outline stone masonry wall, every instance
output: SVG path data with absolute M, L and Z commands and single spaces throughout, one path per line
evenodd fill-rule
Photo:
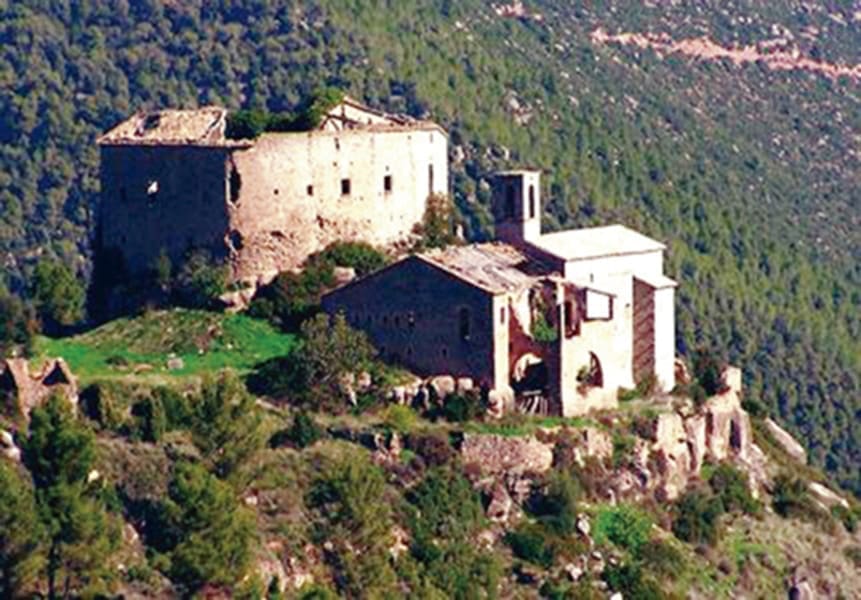
M 429 127 L 389 128 L 264 134 L 249 148 L 177 146 L 103 145 L 101 157 L 102 206 L 100 218 L 102 247 L 120 249 L 131 274 L 139 274 L 151 267 L 163 248 L 177 265 L 189 248 L 206 248 L 217 258 L 229 258 L 234 278 L 266 282 L 282 271 L 298 268 L 308 255 L 337 240 L 360 240 L 381 246 L 404 240 L 423 216 L 429 194 L 448 192 L 447 137 L 439 128 Z
M 355 130 L 263 135 L 251 149 L 235 151 L 232 159 L 241 182 L 237 198 L 229 203 L 231 228 L 239 235 L 231 235 L 236 253 L 236 273 L 239 278 L 270 277 L 280 271 L 299 267 L 306 256 L 336 240 L 362 240 L 377 245 L 386 245 L 405 239 L 421 219 L 430 193 L 446 193 L 448 189 L 447 166 L 447 138 L 439 129 Z

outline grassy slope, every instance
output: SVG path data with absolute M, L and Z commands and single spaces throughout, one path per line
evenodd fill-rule
M 37 361 L 44 357 L 60 356 L 66 359 L 77 376 L 85 382 L 97 379 L 126 377 L 133 373 L 140 377 L 183 377 L 194 376 L 224 368 L 231 368 L 244 373 L 255 365 L 270 358 L 289 354 L 296 345 L 296 337 L 280 333 L 267 323 L 242 315 L 224 315 L 202 311 L 177 309 L 151 312 L 138 317 L 118 319 L 86 333 L 69 338 L 55 339 L 40 337 L 36 344 Z M 166 365 L 168 358 L 175 355 L 183 360 L 183 369 L 168 371 Z

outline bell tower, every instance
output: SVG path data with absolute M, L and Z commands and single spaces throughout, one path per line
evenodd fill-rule
M 535 240 L 541 235 L 540 170 L 518 170 L 494 173 L 492 188 L 492 208 L 497 239 L 514 245 Z

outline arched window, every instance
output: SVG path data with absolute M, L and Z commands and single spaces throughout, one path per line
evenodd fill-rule
M 535 198 L 535 189 L 534 185 L 530 185 L 529 190 L 529 219 L 534 218 L 536 213 Z
M 470 337 L 470 312 L 468 308 L 461 308 L 459 311 L 459 335 L 462 341 L 468 341 Z

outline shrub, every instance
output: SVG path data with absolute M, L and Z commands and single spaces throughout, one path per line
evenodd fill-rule
M 429 467 L 435 467 L 444 466 L 450 463 L 455 458 L 456 454 L 449 441 L 445 435 L 436 433 L 427 433 L 423 434 L 414 434 L 409 436 L 407 440 L 407 447 L 420 456 Z
M 623 564 L 615 566 L 609 566 L 602 575 L 604 580 L 612 590 L 622 593 L 623 597 L 635 600 L 662 600 L 665 596 L 659 585 L 644 573 L 640 566 L 632 564 Z
M 275 434 L 269 444 L 274 447 L 280 445 L 282 440 L 288 441 L 297 447 L 303 449 L 314 444 L 324 436 L 324 431 L 307 412 L 301 411 L 294 416 L 291 427 L 285 431 Z
M 821 516 L 821 512 L 810 497 L 807 482 L 800 478 L 787 473 L 781 473 L 775 478 L 772 493 L 772 506 L 779 515 L 785 518 L 791 518 L 795 517 L 809 520 L 813 520 Z
M 644 513 L 632 505 L 621 504 L 617 506 L 604 508 L 599 512 L 595 522 L 595 532 L 594 537 L 596 542 L 601 543 L 609 541 L 618 546 L 629 551 L 634 555 L 639 555 L 640 549 L 649 541 L 652 527 L 651 519 Z
M 86 387 L 81 394 L 81 406 L 85 415 L 96 422 L 101 429 L 119 433 L 127 425 L 129 408 L 135 396 L 135 391 L 129 386 L 116 382 L 99 382 Z
M 682 575 L 686 568 L 686 560 L 684 554 L 673 545 L 667 541 L 661 540 L 651 540 L 641 547 L 639 555 L 642 562 L 649 572 L 653 572 L 659 576 L 675 579 Z
M 506 533 L 505 540 L 516 557 L 544 568 L 551 568 L 555 560 L 555 549 L 552 544 L 547 543 L 545 535 L 541 528 L 537 525 L 523 524 L 513 531 Z
M 612 463 L 613 467 L 617 469 L 623 466 L 629 461 L 635 445 L 636 440 L 632 435 L 613 432 L 613 446 Z
M 550 531 L 561 536 L 571 535 L 575 530 L 577 515 L 577 502 L 581 495 L 581 489 L 577 482 L 569 475 L 563 473 L 555 472 L 551 474 L 550 479 L 543 493 L 530 503 L 530 509 L 542 524 Z
M 693 361 L 693 374 L 695 379 L 702 388 L 705 393 L 709 397 L 725 391 L 725 385 L 722 378 L 722 373 L 725 365 L 715 354 L 705 348 L 701 348 L 694 352 Z
M 384 424 L 390 429 L 402 433 L 407 433 L 414 429 L 417 421 L 417 417 L 414 411 L 406 406 L 392 404 L 387 407 L 384 412 L 383 419 Z
M 720 537 L 719 520 L 724 511 L 721 499 L 704 490 L 691 490 L 682 496 L 675 506 L 675 517 L 672 527 L 673 532 L 679 539 L 691 543 L 703 543 L 713 545 Z
M 728 463 L 721 463 L 712 473 L 708 479 L 709 485 L 714 493 L 720 500 L 725 512 L 739 511 L 749 514 L 756 514 L 759 510 L 759 503 L 751 496 L 748 484 L 748 478 L 746 474 Z
M 137 429 L 141 437 L 144 441 L 156 443 L 161 441 L 167 429 L 167 417 L 163 406 L 159 397 L 147 397 L 133 406 L 132 413 L 138 420 L 138 425 Z
M 432 194 L 428 197 L 424 215 L 421 223 L 416 226 L 414 230 L 421 237 L 414 250 L 418 251 L 430 248 L 441 248 L 455 243 L 459 240 L 455 234 L 455 208 L 449 196 L 445 194 Z
M 309 257 L 306 265 L 326 265 L 353 268 L 359 277 L 365 276 L 386 266 L 389 261 L 385 255 L 370 244 L 363 242 L 341 242 L 333 242 L 322 251 Z
M 481 398 L 478 394 L 472 393 L 466 394 L 450 394 L 445 399 L 442 408 L 442 415 L 447 421 L 460 423 L 478 419 L 486 411 Z
M 33 310 L 17 297 L 10 294 L 0 285 L 0 358 L 12 353 L 13 350 L 21 350 L 25 355 L 29 352 L 33 338 L 38 328 Z
M 185 429 L 190 426 L 191 420 L 192 410 L 187 397 L 172 387 L 166 386 L 158 386 L 152 389 L 151 394 L 152 398 L 157 401 L 162 405 L 165 416 L 167 430 Z
M 181 305 L 193 308 L 216 308 L 220 302 L 219 298 L 226 292 L 229 274 L 227 266 L 218 262 L 205 250 L 197 249 L 189 252 L 178 272 L 175 281 L 175 290 L 177 299 Z
M 847 532 L 852 533 L 856 532 L 861 511 L 856 507 L 848 508 L 838 504 L 831 507 L 831 514 L 842 523 Z

